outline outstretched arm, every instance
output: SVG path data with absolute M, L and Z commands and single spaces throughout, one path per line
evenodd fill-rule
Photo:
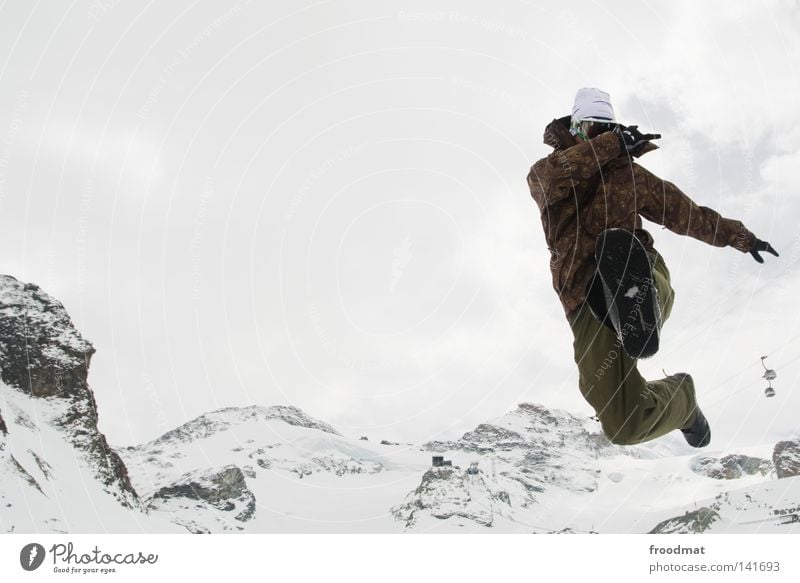
M 758 239 L 738 220 L 724 218 L 713 209 L 698 205 L 672 183 L 659 178 L 640 167 L 643 172 L 637 172 L 644 184 L 640 180 L 636 189 L 644 201 L 638 212 L 645 218 L 662 225 L 679 235 L 687 235 L 711 245 L 719 247 L 730 246 L 742 252 L 752 252 Z

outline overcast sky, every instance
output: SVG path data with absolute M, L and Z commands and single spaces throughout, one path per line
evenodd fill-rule
M 796 2 L 436 2 L 319 1 L 221 2 L 18 2 L 0 6 L 0 271 L 39 285 L 65 304 L 79 330 L 97 347 L 89 377 L 100 407 L 100 427 L 117 446 L 145 441 L 200 414 L 224 406 L 291 404 L 338 427 L 344 434 L 413 442 L 453 437 L 528 400 L 592 416 L 579 394 L 569 328 L 551 282 L 541 222 L 524 180 L 531 164 L 549 152 L 540 139 L 546 122 L 570 112 L 576 88 L 594 85 L 610 92 L 619 120 L 662 133 L 661 149 L 642 158 L 642 164 L 725 216 L 739 219 L 782 253 L 759 266 L 748 254 L 708 246 L 649 225 L 671 272 L 677 300 L 658 355 L 640 365 L 651 380 L 678 371 L 692 372 L 718 448 L 773 441 L 800 430 L 800 330 L 798 326 L 800 181 L 800 11 Z M 778 372 L 775 399 L 765 399 L 760 355 Z

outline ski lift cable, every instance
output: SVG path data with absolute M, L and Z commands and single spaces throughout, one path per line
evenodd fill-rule
M 731 310 L 738 308 L 752 301 L 756 294 L 766 289 L 770 286 L 774 284 L 772 280 L 768 280 L 763 284 L 753 291 L 745 298 L 732 306 L 728 306 L 727 311 L 709 322 L 707 327 L 687 338 L 680 339 L 680 344 L 684 344 L 689 341 L 693 340 L 702 334 L 706 333 L 712 328 L 714 324 L 724 319 L 729 317 Z M 787 343 L 799 338 L 800 338 L 800 334 L 798 334 L 789 341 Z
M 706 394 L 712 393 L 722 388 L 726 384 L 740 375 L 747 370 L 752 367 L 752 364 L 747 364 L 736 372 L 719 382 L 715 383 L 713 388 L 709 390 Z M 797 340 L 800 339 L 800 334 L 798 334 L 788 340 L 781 345 L 771 350 L 768 354 L 774 353 L 784 348 L 788 345 Z M 775 369 L 784 367 L 798 359 L 796 358 L 777 366 L 775 366 Z M 759 361 L 763 364 L 763 360 L 759 357 Z
M 712 325 L 722 320 L 730 317 L 730 312 L 752 301 L 755 296 L 762 291 L 766 290 L 769 286 L 774 285 L 773 281 L 769 280 L 753 291 L 747 297 L 731 306 L 728 306 L 724 313 L 708 322 L 708 326 L 702 330 L 687 338 L 680 339 L 683 345 L 687 342 L 696 338 L 714 327 Z
M 726 313 L 710 321 L 707 327 L 688 338 L 681 339 L 681 345 L 694 339 L 707 332 L 712 328 L 712 325 L 729 315 L 730 308 Z M 715 387 L 708 391 L 712 392 L 719 389 L 724 385 L 738 376 L 752 365 L 748 365 L 731 375 L 719 383 L 715 383 Z M 781 345 L 771 350 L 768 354 L 773 353 L 783 348 L 793 342 L 800 339 L 800 334 L 797 334 Z M 752 299 L 752 295 L 768 287 L 772 282 L 767 282 L 762 286 L 756 290 L 748 297 L 748 301 Z M 738 307 L 745 302 L 741 302 L 733 307 Z M 784 366 L 789 363 L 785 363 L 780 366 Z M 668 349 L 665 353 L 669 353 Z
M 721 398 L 714 401 L 708 406 L 713 406 L 720 403 L 729 398 L 745 390 L 752 390 L 752 386 L 747 385 L 737 390 L 725 395 Z M 780 365 L 780 367 L 785 367 L 794 362 L 800 360 L 800 354 L 794 358 Z
M 784 348 L 790 344 L 800 339 L 800 334 L 797 334 L 789 339 L 779 346 L 775 347 L 767 353 L 767 356 L 776 352 Z M 728 382 L 752 366 L 748 364 L 737 372 L 730 376 L 720 383 L 715 386 L 719 387 L 722 384 Z M 763 358 L 766 358 L 766 356 L 758 358 L 763 365 Z M 780 366 L 784 366 L 785 364 Z

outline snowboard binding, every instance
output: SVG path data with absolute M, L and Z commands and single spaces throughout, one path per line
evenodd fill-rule
M 595 252 L 598 274 L 589 291 L 589 303 L 598 318 L 615 332 L 625 352 L 633 359 L 650 357 L 658 351 L 661 316 L 650 260 L 644 247 L 634 234 L 624 229 L 614 228 L 602 232 L 597 238 Z

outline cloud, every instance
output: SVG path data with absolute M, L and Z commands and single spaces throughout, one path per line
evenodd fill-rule
M 387 427 L 410 438 L 435 431 L 446 420 L 480 423 L 524 397 L 585 412 L 572 360 L 570 331 L 551 282 L 541 223 L 524 181 L 529 165 L 549 151 L 540 141 L 544 123 L 569 111 L 576 88 L 595 85 L 609 91 L 620 118 L 663 133 L 662 148 L 641 162 L 704 204 L 746 224 L 781 250 L 781 259 L 763 266 L 729 249 L 715 249 L 652 227 L 657 244 L 667 258 L 678 293 L 669 346 L 652 369 L 691 367 L 707 388 L 771 340 L 790 338 L 798 280 L 794 275 L 800 247 L 796 226 L 800 132 L 800 35 L 800 12 L 794 3 L 653 2 L 468 3 L 410 18 L 374 3 L 352 1 L 344 12 L 319 4 L 283 17 L 267 5 L 251 7 L 217 27 L 222 11 L 200 11 L 174 21 L 158 10 L 137 24 L 120 4 L 100 35 L 90 35 L 80 47 L 58 42 L 85 37 L 86 18 L 66 15 L 51 46 L 79 48 L 41 56 L 39 39 L 53 34 L 51 19 L 31 18 L 23 38 L 7 69 L 9 86 L 27 86 L 32 65 L 41 62 L 25 119 L 47 119 L 42 103 L 54 103 L 48 127 L 22 123 L 6 167 L 7 209 L 27 213 L 12 189 L 28 187 L 32 170 L 54 175 L 37 178 L 27 240 L 25 249 L 8 263 L 35 264 L 53 248 L 65 249 L 81 214 L 78 190 L 54 218 L 48 193 L 86 187 L 79 181 L 93 169 L 99 174 L 80 246 L 87 249 L 81 305 L 109 307 L 85 314 L 98 346 L 117 347 L 113 357 L 99 349 L 96 360 L 147 358 L 153 379 L 177 379 L 165 389 L 192 395 L 192 406 L 204 410 L 250 399 L 306 405 L 327 422 Z M 137 394 L 135 377 L 97 365 L 92 375 L 110 427 L 150 424 L 148 397 Z M 149 192 L 170 203 L 169 212 L 152 204 L 150 214 L 100 204 L 117 184 L 133 197 Z M 108 275 L 135 262 L 143 267 L 127 275 L 155 296 L 131 310 L 128 280 Z M 213 173 L 214 198 L 198 232 L 198 190 Z M 126 344 L 115 341 L 113 328 L 140 333 Z M 85 98 L 89 115 L 77 118 L 69 105 Z M 0 110 L 1 127 L 11 127 L 13 105 Z M 158 105 L 139 128 L 142 109 L 151 106 L 154 86 Z M 201 298 L 188 303 L 186 290 L 203 283 Z M 736 415 L 747 413 L 748 402 L 726 403 Z M 158 84 L 178 55 L 168 88 Z M 23 25 L 29 13 L 22 10 L 7 26 Z M 74 68 L 62 83 L 64 54 Z M 212 381 L 193 368 L 200 357 Z M 57 183 L 61 165 L 74 180 Z M 180 418 L 181 408 L 169 406 L 168 419 Z M 263 22 L 282 22 L 264 35 Z M 213 32 L 196 45 L 197 30 Z M 81 84 L 96 79 L 88 96 Z
M 146 185 L 159 181 L 164 175 L 164 167 L 162 159 L 158 155 L 159 145 L 141 130 L 133 126 L 129 127 L 119 126 L 111 124 L 107 127 L 80 120 L 74 120 L 67 117 L 61 117 L 49 121 L 39 141 L 34 134 L 28 134 L 28 147 L 33 149 L 35 153 L 42 153 L 58 164 L 64 163 L 71 172 L 81 168 L 83 173 L 94 172 L 127 184 L 132 180 L 138 183 L 140 193 L 144 193 Z

